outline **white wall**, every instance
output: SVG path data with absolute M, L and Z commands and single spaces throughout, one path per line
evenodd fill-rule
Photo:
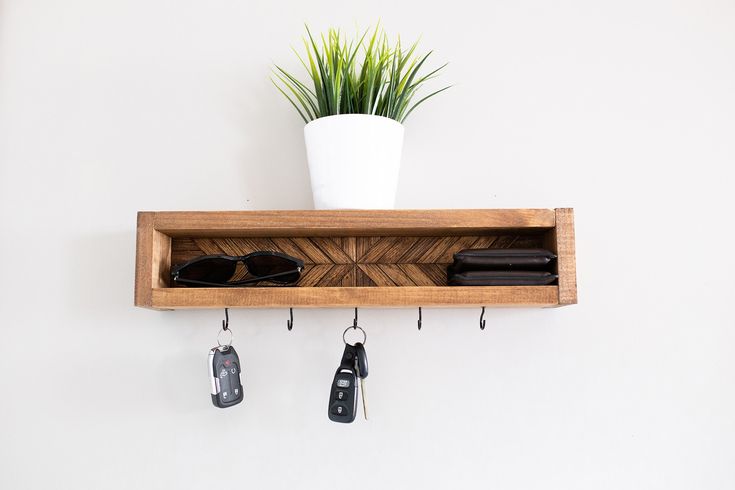
M 730 1 L 425 2 L 417 1 L 327 2 L 4 0 L 0 10 L 0 489 L 195 489 L 219 482 L 234 488 L 730 489 L 735 487 L 735 300 L 731 168 L 735 160 L 735 5 Z M 423 331 L 416 332 L 416 310 L 361 310 L 360 321 L 368 332 L 370 421 L 344 426 L 326 420 L 327 389 L 341 352 L 341 330 L 353 319 L 351 310 L 296 310 L 294 332 L 286 332 L 287 311 L 232 311 L 231 322 L 245 367 L 246 402 L 224 412 L 210 406 L 205 356 L 215 340 L 222 311 L 158 312 L 133 308 L 134 230 L 137 210 L 288 209 L 312 207 L 299 117 L 268 82 L 273 61 L 298 69 L 289 47 L 298 44 L 304 20 L 315 28 L 365 26 L 380 18 L 388 30 L 410 41 L 422 33 L 424 49 L 435 49 L 434 62 L 451 61 L 443 79 L 456 86 L 409 117 L 398 203 L 401 208 L 488 207 L 575 207 L 580 305 L 556 310 L 490 310 L 486 331 L 478 330 L 479 310 L 425 310 Z

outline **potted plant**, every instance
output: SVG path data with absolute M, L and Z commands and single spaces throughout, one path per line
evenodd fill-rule
M 399 40 L 392 45 L 383 29 L 378 26 L 349 41 L 342 36 L 339 30 L 331 29 L 316 42 L 307 25 L 304 41 L 306 56 L 297 55 L 310 79 L 304 83 L 279 66 L 275 66 L 273 83 L 295 108 L 306 124 L 304 132 L 314 203 L 317 209 L 359 208 L 388 209 L 394 207 L 399 173 L 404 131 L 403 121 L 425 100 L 450 87 L 445 87 L 420 98 L 416 96 L 425 82 L 435 77 L 446 64 L 426 73 L 424 64 L 431 53 L 416 55 L 417 41 L 405 50 Z

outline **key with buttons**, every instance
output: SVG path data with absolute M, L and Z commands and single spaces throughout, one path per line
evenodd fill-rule
M 343 339 L 345 346 L 340 365 L 336 371 L 330 391 L 328 414 L 330 420 L 343 423 L 350 423 L 354 421 L 356 416 L 358 394 L 362 391 L 363 413 L 367 421 L 367 404 L 365 394 L 364 380 L 368 374 L 368 365 L 366 352 L 364 346 L 366 339 L 366 333 L 361 327 L 357 326 L 357 312 L 354 324 L 343 331 Z M 350 344 L 346 338 L 347 332 L 358 330 L 363 334 L 363 341 Z M 359 379 L 360 386 L 356 385 Z
M 346 423 L 350 423 L 354 421 L 356 412 L 357 402 L 357 376 L 354 369 L 356 356 L 354 346 L 346 344 L 341 363 L 335 374 L 330 392 L 328 415 L 329 419 L 335 422 Z
M 230 345 L 228 346 L 219 346 L 211 349 L 209 355 L 209 370 L 211 386 L 211 396 L 213 404 L 220 408 L 226 408 L 237 404 L 243 401 L 244 395 L 240 377 L 241 369 L 239 358 L 234 348 Z
M 225 307 L 225 318 L 222 322 L 222 328 L 217 337 L 218 346 L 210 349 L 208 359 L 209 374 L 211 386 L 211 398 L 214 405 L 219 408 L 225 408 L 236 405 L 242 401 L 244 396 L 240 377 L 241 371 L 241 366 L 239 358 L 232 344 L 233 334 L 229 327 L 229 318 L 228 309 Z M 223 343 L 223 338 L 229 335 L 229 340 Z

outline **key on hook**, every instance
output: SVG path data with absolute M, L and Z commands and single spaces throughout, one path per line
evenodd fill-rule
M 354 345 L 355 353 L 355 371 L 360 383 L 360 395 L 362 400 L 364 419 L 367 421 L 368 417 L 365 384 L 365 379 L 368 375 L 368 362 L 366 353 L 363 343 L 358 342 Z

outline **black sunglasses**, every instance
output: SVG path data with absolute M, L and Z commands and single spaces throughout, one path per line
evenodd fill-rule
M 171 276 L 174 283 L 189 286 L 233 287 L 263 281 L 267 281 L 284 284 L 294 283 L 299 279 L 305 263 L 301 260 L 282 253 L 268 251 L 257 251 L 244 256 L 213 255 L 201 256 L 173 267 L 171 271 Z M 234 276 L 239 262 L 243 263 L 252 277 L 229 282 Z

